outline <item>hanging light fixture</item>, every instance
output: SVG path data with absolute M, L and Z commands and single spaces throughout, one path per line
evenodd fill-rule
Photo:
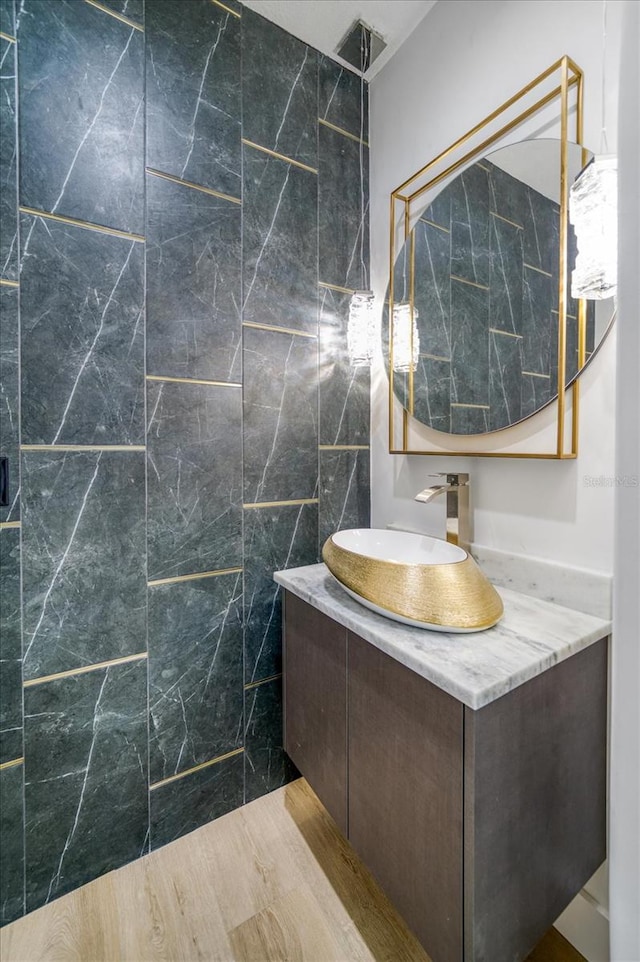
M 617 157 L 610 155 L 595 156 L 582 171 L 570 189 L 569 206 L 570 220 L 575 230 L 578 250 L 572 277 L 571 294 L 573 298 L 602 299 L 615 295 L 617 282 Z
M 375 337 L 375 321 L 373 309 L 374 295 L 372 291 L 361 290 L 353 292 L 350 303 L 347 331 L 347 346 L 350 364 L 355 367 L 371 366 Z
M 353 292 L 350 300 L 347 330 L 347 348 L 350 364 L 355 367 L 370 367 L 372 362 L 376 337 L 376 327 L 374 313 L 374 294 L 372 290 L 362 289 Z M 370 61 L 369 45 L 370 37 L 363 23 L 358 23 L 360 34 L 360 131 L 359 146 L 361 214 L 360 227 L 360 256 L 363 289 L 367 283 L 367 267 L 364 255 L 364 233 L 365 227 L 364 170 L 363 146 L 364 140 L 364 73 Z
M 395 371 L 402 373 L 413 372 L 417 369 L 420 345 L 419 336 L 417 325 L 418 311 L 408 303 L 395 304 L 393 310 L 393 367 Z

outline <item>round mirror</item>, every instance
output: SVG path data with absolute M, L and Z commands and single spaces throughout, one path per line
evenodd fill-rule
M 550 403 L 557 394 L 560 254 L 560 141 L 536 138 L 496 150 L 463 171 L 432 200 L 415 223 L 396 262 L 394 276 L 393 349 L 393 391 L 412 416 L 434 430 L 456 435 L 475 435 L 499 430 L 524 420 Z M 569 296 L 576 249 L 574 232 L 569 224 L 565 269 L 568 284 L 565 379 L 568 385 L 579 375 L 580 302 Z M 583 302 L 584 356 L 588 364 L 612 324 L 614 305 L 612 299 Z M 569 185 L 584 167 L 582 147 L 569 144 Z M 389 347 L 388 305 L 383 326 L 384 347 Z

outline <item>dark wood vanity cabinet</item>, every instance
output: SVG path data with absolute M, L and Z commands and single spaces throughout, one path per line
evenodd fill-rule
M 603 639 L 475 711 L 286 591 L 285 612 L 285 749 L 435 962 L 516 962 L 523 960 L 605 858 L 607 639 Z
M 347 804 L 347 630 L 291 593 L 285 594 L 284 696 L 284 746 L 287 753 L 306 778 L 344 835 L 348 835 Z
M 349 841 L 432 957 L 436 961 L 462 958 L 463 705 L 361 638 L 348 633 L 349 749 Z

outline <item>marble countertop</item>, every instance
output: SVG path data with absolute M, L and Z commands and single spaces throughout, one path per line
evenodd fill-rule
M 609 634 L 611 626 L 609 621 L 505 588 L 497 588 L 504 603 L 504 616 L 496 626 L 481 632 L 465 633 L 437 632 L 403 625 L 372 612 L 351 599 L 322 563 L 274 573 L 274 580 L 283 587 L 473 709 L 481 708 L 549 668 Z

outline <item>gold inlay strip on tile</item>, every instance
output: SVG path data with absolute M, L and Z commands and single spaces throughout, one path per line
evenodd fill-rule
M 140 243 L 144 243 L 145 237 L 141 235 L 135 234 L 69 217 L 35 209 L 20 205 L 19 211 L 37 217 L 47 219 L 96 232 L 118 237 Z
M 19 282 L 11 280 L 0 278 L 0 285 L 9 287 L 14 288 L 19 288 Z
M 545 276 L 550 278 L 554 275 L 537 267 L 533 265 L 523 262 L 523 267 L 532 270 Z
M 493 211 L 490 211 L 491 215 L 499 219 L 508 224 L 521 230 L 524 230 L 524 227 Z
M 369 450 L 371 445 L 349 445 L 347 444 L 341 445 L 319 445 L 318 448 L 320 450 Z
M 319 281 L 319 285 L 320 287 L 346 294 L 351 294 L 355 293 L 355 289 L 350 289 L 336 285 L 331 284 L 326 282 Z
M 451 274 L 450 279 L 455 281 L 487 291 L 490 290 L 488 286 L 480 284 L 458 276 Z
M 188 188 L 196 190 L 223 200 L 239 205 L 243 204 L 240 198 L 183 179 L 146 167 L 146 173 L 152 176 L 169 181 Z
M 238 382 L 229 382 L 190 378 L 185 378 L 157 375 L 146 375 L 146 381 L 153 381 L 175 383 L 182 383 L 196 385 L 200 385 L 217 386 L 231 388 L 238 388 L 243 386 Z
M 320 124 L 368 148 L 369 146 L 367 141 L 340 127 L 324 119 L 319 117 L 318 120 Z
M 147 585 L 151 587 L 216 577 L 232 574 L 238 574 L 243 572 L 243 567 L 231 567 L 233 568 L 222 569 L 211 571 L 195 573 L 185 575 L 147 581 Z
M 318 170 L 308 165 L 275 151 L 257 144 L 242 137 L 242 143 L 247 146 L 257 150 L 275 158 L 317 175 Z
M 149 656 L 147 652 L 140 653 L 73 669 L 49 675 L 27 680 L 23 684 L 23 688 L 29 688 L 53 681 L 76 676 L 107 668 L 139 661 L 146 659 Z
M 24 757 L 20 757 L 1 764 L 0 765 L 0 771 L 14 767 L 18 766 L 24 763 Z
M 451 402 L 451 407 L 477 409 L 490 410 L 490 406 L 481 404 L 474 404 L 458 402 Z
M 0 522 L 0 530 L 17 529 L 21 527 L 21 521 L 10 521 L 8 522 Z
M 52 452 L 144 452 L 146 449 L 145 445 L 73 445 L 57 444 L 53 445 L 41 444 L 26 444 L 21 446 L 20 450 L 24 452 L 49 451 Z
M 246 328 L 269 331 L 304 337 L 313 339 L 317 339 L 317 334 L 302 331 L 285 327 L 280 327 L 276 325 L 270 325 L 253 322 L 243 322 L 242 326 Z
M 282 673 L 278 673 L 271 676 L 266 677 L 254 682 L 249 683 L 244 686 L 244 691 L 249 691 L 258 687 L 262 685 L 278 679 L 282 677 Z
M 211 2 L 236 18 L 241 19 L 241 13 L 234 10 L 225 5 L 221 0 L 211 0 Z
M 218 757 L 202 763 L 175 775 L 168 777 L 149 786 L 149 790 L 152 791 L 159 788 L 179 780 L 204 769 L 212 766 L 218 763 L 236 756 L 244 752 L 244 748 L 241 747 Z
M 257 509 L 284 506 L 294 506 L 312 504 L 319 504 L 319 498 L 312 498 L 310 499 L 300 499 L 264 502 L 246 503 L 242 504 L 244 509 Z
M 443 226 L 427 218 L 422 217 L 418 219 L 424 223 L 439 230 L 448 234 L 450 234 L 450 229 Z
M 140 24 L 109 8 L 98 2 L 98 0 L 85 0 L 85 2 L 114 18 L 141 32 L 144 32 L 144 28 Z
M 529 376 L 547 379 L 551 380 L 550 379 L 550 375 L 533 372 L 522 370 L 521 373 L 524 376 Z
M 0 38 L 10 43 L 17 43 L 16 38 L 9 35 L 1 31 L 0 32 Z
M 447 357 L 435 355 L 427 353 L 420 353 L 418 357 L 423 357 L 425 358 L 448 363 L 451 363 L 451 359 Z
M 514 333 L 492 328 L 490 327 L 488 332 L 495 334 L 512 337 L 513 338 L 522 339 L 523 337 L 522 335 L 518 335 Z

